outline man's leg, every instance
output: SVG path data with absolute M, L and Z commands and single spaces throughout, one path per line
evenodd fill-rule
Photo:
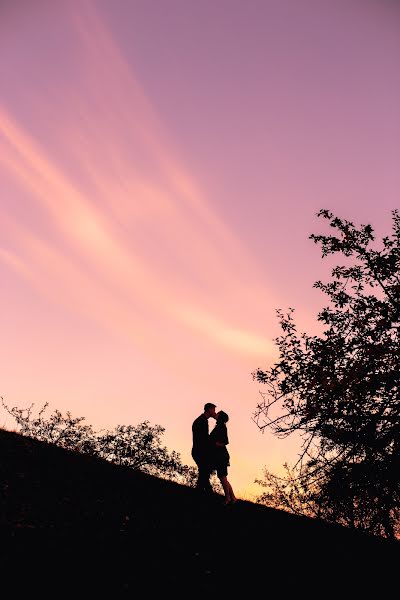
M 212 487 L 210 481 L 210 473 L 211 475 L 210 469 L 208 463 L 202 463 L 204 462 L 198 464 L 198 479 L 197 483 L 196 488 L 200 491 L 208 493 L 213 493 Z
M 196 484 L 195 489 L 199 491 L 202 491 L 202 486 L 203 488 L 204 484 L 202 480 L 202 464 L 198 457 L 193 456 L 195 462 L 196 462 L 198 473 L 197 481 Z

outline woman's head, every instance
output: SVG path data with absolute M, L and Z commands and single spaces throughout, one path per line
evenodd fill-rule
M 221 410 L 217 414 L 217 420 L 218 422 L 227 423 L 229 419 L 229 418 L 228 414 Z

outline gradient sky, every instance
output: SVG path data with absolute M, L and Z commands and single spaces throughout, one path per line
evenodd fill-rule
M 391 211 L 399 206 L 400 172 L 400 5 L 392 0 L 124 0 L 80 1 L 4 0 L 0 5 L 0 258 L 1 304 L 0 393 L 9 406 L 49 405 L 84 418 L 97 429 L 148 421 L 165 426 L 164 443 L 191 466 L 191 423 L 209 400 L 228 413 L 231 462 L 229 477 L 239 497 L 262 491 L 252 484 L 264 466 L 278 473 L 283 461 L 295 462 L 299 444 L 294 440 L 277 441 L 268 431 L 263 435 L 251 419 L 263 389 L 250 376 L 257 367 L 268 367 L 277 356 L 273 338 L 280 333 L 274 310 L 294 307 L 300 330 L 315 331 L 316 316 L 326 299 L 311 287 L 316 279 L 329 277 L 330 266 L 307 236 L 327 229 L 315 213 L 323 207 L 358 224 L 371 223 L 380 237 L 391 232 Z M 0 426 L 13 427 L 10 417 L 0 414 Z

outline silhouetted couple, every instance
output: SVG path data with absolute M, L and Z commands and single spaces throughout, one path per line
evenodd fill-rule
M 213 495 L 213 490 L 210 481 L 211 472 L 216 471 L 224 491 L 225 497 L 225 505 L 233 504 L 237 501 L 231 485 L 228 480 L 227 476 L 230 463 L 230 457 L 227 447 L 229 443 L 226 423 L 229 419 L 228 414 L 222 411 L 216 412 L 216 405 L 211 403 L 206 403 L 204 407 L 204 412 L 198 417 L 194 421 L 192 425 L 193 443 L 192 450 L 192 456 L 198 468 L 198 477 L 196 488 L 200 493 L 207 495 Z M 210 417 L 214 418 L 216 422 L 214 429 L 209 434 L 209 425 L 208 421 Z

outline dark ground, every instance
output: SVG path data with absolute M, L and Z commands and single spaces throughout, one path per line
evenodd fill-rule
M 321 598 L 339 595 L 343 598 L 377 597 L 386 598 L 398 596 L 397 573 L 400 566 L 400 542 L 390 542 L 304 517 L 298 517 L 246 501 L 239 501 L 233 507 L 222 507 L 220 495 L 208 501 L 199 499 L 193 489 L 149 476 L 87 456 L 74 453 L 0 429 L 0 485 L 1 497 L 0 528 L 1 592 L 7 591 L 17 598 L 27 593 L 31 596 L 96 597 L 192 597 L 268 597 L 272 595 Z

